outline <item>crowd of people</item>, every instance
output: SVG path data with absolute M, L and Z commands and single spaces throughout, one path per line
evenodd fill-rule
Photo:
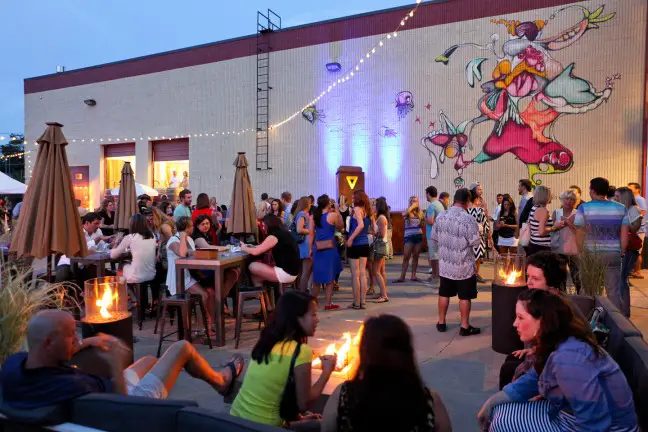
M 275 200 L 264 193 L 256 208 L 260 232 L 255 244 L 234 237 L 223 228 L 229 214 L 204 192 L 198 195 L 194 206 L 191 192 L 182 189 L 177 206 L 165 200 L 154 205 L 149 196 L 139 197 L 140 214 L 132 215 L 127 235 L 114 228 L 115 203 L 106 200 L 99 211 L 85 214 L 82 221 L 89 249 L 108 250 L 115 257 L 129 249 L 133 259 L 122 271 L 128 283 L 156 281 L 175 294 L 175 260 L 193 255 L 196 249 L 235 241 L 254 258 L 248 268 L 251 284 L 256 287 L 269 283 L 296 284 L 297 290 L 279 296 L 272 318 L 254 347 L 243 384 L 233 404 L 231 415 L 270 425 L 299 429 L 317 421 L 321 430 L 346 432 L 370 430 L 419 431 L 451 431 L 450 419 L 439 394 L 427 387 L 419 375 L 410 328 L 400 317 L 381 315 L 366 319 L 359 347 L 358 373 L 337 387 L 320 416 L 309 413 L 336 368 L 336 355 L 321 355 L 319 379 L 312 381 L 313 350 L 307 341 L 317 333 L 319 310 L 330 311 L 340 308 L 333 300 L 345 258 L 351 272 L 352 309 L 366 309 L 368 295 L 377 303 L 389 302 L 385 262 L 393 252 L 391 210 L 385 198 L 370 199 L 363 190 L 355 190 L 348 205 L 345 198 L 303 196 L 294 201 L 288 191 Z M 633 432 L 638 430 L 631 389 L 617 364 L 598 343 L 582 313 L 565 294 L 569 275 L 577 291 L 582 289 L 579 273 L 580 256 L 589 254 L 600 261 L 608 297 L 626 317 L 630 315 L 628 278 L 635 273 L 644 239 L 646 203 L 636 182 L 613 190 L 605 178 L 593 178 L 589 185 L 590 202 L 584 201 L 580 187 L 573 186 L 559 194 L 561 206 L 552 207 L 552 189 L 519 180 L 517 206 L 511 194 L 499 193 L 493 217 L 489 212 L 483 185 L 476 183 L 456 190 L 453 198 L 431 186 L 425 190 L 426 207 L 413 195 L 404 214 L 404 256 L 397 284 L 409 279 L 417 283 L 418 261 L 425 239 L 428 245 L 429 281 L 438 285 L 438 332 L 448 331 L 446 319 L 451 298 L 459 297 L 460 336 L 480 335 L 481 330 L 470 323 L 471 301 L 477 297 L 477 284 L 484 281 L 479 268 L 488 250 L 527 254 L 527 289 L 517 299 L 514 325 L 525 348 L 509 355 L 500 370 L 500 391 L 487 400 L 476 417 L 483 430 L 500 431 L 517 430 L 517 425 L 533 422 L 534 430 L 608 430 Z M 39 406 L 92 392 L 117 392 L 165 398 L 182 368 L 226 395 L 243 367 L 241 357 L 235 357 L 222 372 L 212 370 L 189 343 L 175 343 L 159 361 L 146 358 L 129 367 L 123 363 L 123 347 L 116 339 L 102 336 L 75 346 L 68 314 L 46 311 L 33 317 L 28 330 L 30 354 L 17 354 L 4 363 L 0 377 L 6 401 L 21 407 Z M 102 347 L 115 370 L 108 382 L 59 365 L 84 346 Z M 212 276 L 186 271 L 184 284 L 188 292 L 204 298 L 210 326 L 214 315 Z M 224 297 L 240 277 L 240 270 L 227 271 Z M 57 274 L 69 277 L 69 259 L 60 257 Z M 287 386 L 294 386 L 294 400 L 285 401 Z M 324 302 L 320 306 L 319 293 L 324 290 Z M 49 373 L 27 373 L 45 368 Z

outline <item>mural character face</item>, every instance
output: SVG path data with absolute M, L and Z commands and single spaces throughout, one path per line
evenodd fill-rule
M 396 96 L 396 107 L 398 115 L 399 120 L 407 116 L 411 112 L 414 107 L 413 96 L 411 92 L 407 91 L 401 91 Z

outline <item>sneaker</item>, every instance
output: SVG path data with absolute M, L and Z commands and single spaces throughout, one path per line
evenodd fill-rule
M 438 323 L 437 322 L 436 327 L 439 332 L 446 332 L 447 328 L 447 326 L 444 322 L 443 324 Z
M 460 336 L 468 336 L 477 335 L 481 333 L 481 330 L 478 328 L 474 328 L 476 327 L 468 326 L 470 327 L 466 328 L 461 327 L 459 332 Z
M 477 274 L 476 277 L 476 281 L 480 283 L 485 283 L 486 281 L 481 275 Z
M 637 272 L 632 272 L 629 276 L 630 278 L 635 279 L 644 279 L 644 277 L 641 273 Z
M 340 306 L 336 304 L 331 303 L 331 304 L 325 306 L 325 311 L 335 310 L 340 308 Z
M 433 274 L 433 270 L 431 267 L 427 272 L 427 274 L 431 274 L 429 275 Z

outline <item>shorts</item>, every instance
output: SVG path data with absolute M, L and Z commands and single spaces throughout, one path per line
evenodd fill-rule
M 347 258 L 350 259 L 368 258 L 370 253 L 370 245 L 355 245 L 357 246 L 352 246 L 347 249 Z
M 427 242 L 428 246 L 428 259 L 431 261 L 438 260 L 438 243 L 435 242 L 430 239 L 429 238 Z
M 642 254 L 645 243 L 645 237 L 646 233 L 644 232 L 640 233 L 638 233 L 638 235 L 640 238 L 642 242 L 642 248 L 638 251 L 641 256 Z
M 297 276 L 294 276 L 289 274 L 282 269 L 282 268 L 275 266 L 274 269 L 276 275 L 279 282 L 282 283 L 290 283 L 294 282 L 297 278 Z
M 127 368 L 123 373 L 128 395 L 144 397 L 155 399 L 166 399 L 168 396 L 168 392 L 163 382 L 154 374 L 150 372 L 146 374 L 140 379 L 135 372 Z
M 513 236 L 508 238 L 503 237 L 499 236 L 497 244 L 498 246 L 507 247 L 517 247 L 518 245 L 518 239 Z
M 404 238 L 404 243 L 407 244 L 411 244 L 415 245 L 422 244 L 423 242 L 423 235 L 421 234 L 416 234 Z
M 474 275 L 468 279 L 458 280 L 454 280 L 446 278 L 442 276 L 440 278 L 439 296 L 444 297 L 453 297 L 458 295 L 460 300 L 471 300 L 477 298 L 477 289 L 476 276 Z

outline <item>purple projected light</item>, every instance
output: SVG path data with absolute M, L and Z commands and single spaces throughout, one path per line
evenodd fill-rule
M 327 62 L 326 67 L 329 72 L 339 72 L 341 69 L 341 67 L 340 63 L 334 62 L 332 63 L 328 63 Z

